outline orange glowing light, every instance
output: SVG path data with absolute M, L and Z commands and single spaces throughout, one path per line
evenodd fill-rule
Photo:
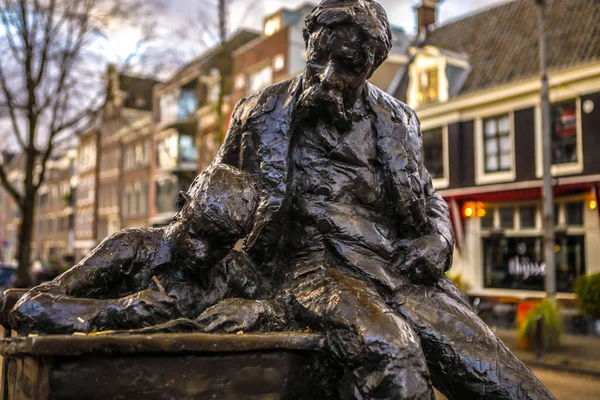
M 485 217 L 487 214 L 487 213 L 486 209 L 482 208 L 478 208 L 477 211 L 477 216 L 481 218 Z

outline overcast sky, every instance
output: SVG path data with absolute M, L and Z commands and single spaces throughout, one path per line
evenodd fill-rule
M 230 0 L 231 4 L 230 8 L 231 20 L 236 25 L 243 20 L 243 26 L 260 29 L 263 16 L 274 12 L 283 7 L 294 8 L 306 1 L 304 0 Z M 421 0 L 378 0 L 386 8 L 391 22 L 395 25 L 403 27 L 406 31 L 411 33 L 415 31 L 415 16 L 414 7 L 421 4 Z M 439 6 L 439 20 L 442 24 L 447 21 L 499 3 L 505 2 L 508 0 L 443 0 Z M 177 19 L 185 19 L 195 14 L 194 9 L 209 10 L 212 4 L 216 6 L 217 0 L 171 0 L 168 11 Z
M 153 45 L 162 49 L 167 47 L 177 51 L 178 65 L 200 54 L 207 49 L 207 44 L 213 43 L 217 30 L 216 13 L 218 0 L 163 0 L 166 9 L 158 11 L 158 34 L 161 40 Z M 228 0 L 229 8 L 229 31 L 236 31 L 240 26 L 261 31 L 263 18 L 284 7 L 294 9 L 307 0 Z M 479 10 L 511 0 L 443 0 L 438 7 L 438 22 L 443 24 L 454 19 L 463 17 Z M 139 38 L 139 31 L 133 27 L 128 28 L 119 28 L 103 46 L 105 53 L 111 61 L 119 63 L 132 53 Z M 408 33 L 414 33 L 416 17 L 414 7 L 421 5 L 421 0 L 378 0 L 386 8 L 390 20 L 393 25 L 401 27 Z M 187 30 L 189 39 L 177 38 L 175 33 L 180 30 Z M 195 39 L 202 31 L 204 38 Z M 308 0 L 317 3 L 319 0 Z

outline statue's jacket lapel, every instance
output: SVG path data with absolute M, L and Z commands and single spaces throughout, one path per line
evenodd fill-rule
M 270 260 L 283 232 L 285 219 L 293 191 L 290 171 L 291 147 L 293 132 L 293 118 L 296 102 L 301 90 L 302 78 L 298 77 L 266 89 L 258 95 L 248 98 L 238 112 L 241 123 L 240 152 L 240 163 L 244 170 L 252 174 L 260 185 L 261 201 L 254 221 L 254 225 L 245 243 L 245 248 L 258 264 Z M 393 200 L 393 213 L 402 223 L 400 228 L 405 235 L 418 230 L 426 220 L 425 201 L 419 173 L 420 151 L 420 142 L 418 128 L 412 116 L 401 103 L 369 84 L 367 90 L 367 102 L 377 117 L 378 151 L 388 189 Z M 381 276 L 381 281 L 388 286 L 396 286 L 396 280 Z
M 401 228 L 405 237 L 418 234 L 427 221 L 425 195 L 420 174 L 421 154 L 421 141 L 417 118 L 404 104 L 372 85 L 368 84 L 367 102 L 376 116 L 377 144 L 378 157 L 383 169 L 388 191 L 393 200 L 393 213 L 397 220 L 401 222 Z
M 266 89 L 258 95 L 250 98 L 244 105 L 244 111 L 241 116 L 244 126 L 241 141 L 241 156 L 246 165 L 253 164 L 255 168 L 248 168 L 258 181 L 261 192 L 261 201 L 254 221 L 254 225 L 245 243 L 245 248 L 258 263 L 270 259 L 282 233 L 284 219 L 289 205 L 289 201 L 287 180 L 289 171 L 290 145 L 293 132 L 291 125 L 296 102 L 302 79 L 298 77 Z M 253 156 L 254 160 L 247 160 Z

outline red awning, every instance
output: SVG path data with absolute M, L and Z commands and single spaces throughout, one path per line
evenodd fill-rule
M 454 199 L 460 202 L 471 201 L 494 202 L 522 201 L 538 199 L 542 197 L 542 187 L 535 187 L 533 188 L 479 193 L 475 192 L 470 194 L 466 193 L 455 196 L 444 197 L 448 201 Z M 596 183 L 591 183 L 590 182 L 573 184 L 559 185 L 553 187 L 553 193 L 555 197 L 559 197 L 569 195 L 576 194 L 589 191 L 596 187 Z

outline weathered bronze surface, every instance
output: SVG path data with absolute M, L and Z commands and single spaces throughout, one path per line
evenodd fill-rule
M 17 338 L 3 344 L 2 353 L 9 357 L 8 370 L 9 379 L 8 398 L 12 400 L 84 400 L 131 399 L 188 400 L 205 399 L 328 399 L 335 394 L 335 386 L 329 382 L 337 371 L 324 369 L 323 338 L 316 334 L 288 333 L 238 335 L 194 334 L 142 335 L 135 334 L 88 336 L 53 335 L 49 336 Z
M 318 386 L 331 397 L 350 399 L 433 399 L 433 384 L 450 399 L 553 399 L 552 395 L 475 314 L 463 296 L 443 273 L 451 266 L 454 241 L 446 203 L 434 190 L 421 153 L 422 137 L 417 116 L 411 109 L 366 81 L 386 58 L 391 47 L 391 33 L 386 13 L 378 3 L 368 0 L 325 0 L 306 18 L 307 65 L 303 75 L 276 85 L 237 103 L 227 137 L 213 164 L 180 199 L 180 211 L 167 229 L 127 230 L 106 240 L 86 259 L 53 282 L 35 288 L 16 304 L 8 318 L 19 334 L 85 332 L 112 329 L 135 329 L 142 333 L 189 331 L 217 332 L 291 330 L 308 328 L 323 335 L 326 370 Z M 246 238 L 242 251 L 231 251 L 235 241 Z M 286 398 L 301 398 L 305 394 L 286 392 Z

